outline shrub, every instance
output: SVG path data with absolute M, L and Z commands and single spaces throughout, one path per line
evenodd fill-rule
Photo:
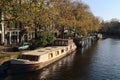
M 37 33 L 37 39 L 30 41 L 32 42 L 34 46 L 39 47 L 43 47 L 47 45 L 52 43 L 56 38 L 55 37 L 51 32 L 47 31 L 44 31 Z

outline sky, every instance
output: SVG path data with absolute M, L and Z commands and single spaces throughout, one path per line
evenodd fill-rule
M 99 17 L 104 20 L 107 21 L 112 20 L 110 19 L 115 18 L 119 20 L 120 20 L 120 0 L 81 0 L 84 2 L 89 5 L 90 9 L 95 16 Z M 80 0 L 76 0 L 78 1 Z

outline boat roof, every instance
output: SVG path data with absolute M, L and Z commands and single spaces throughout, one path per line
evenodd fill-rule
M 53 46 L 51 47 L 40 48 L 35 50 L 34 50 L 22 53 L 22 55 L 29 55 L 38 56 L 48 53 L 56 51 L 64 48 L 65 47 L 67 46 Z

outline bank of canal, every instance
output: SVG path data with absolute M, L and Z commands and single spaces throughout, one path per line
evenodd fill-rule
M 95 44 L 90 47 L 91 46 L 86 46 L 89 48 L 87 49 L 78 50 L 76 53 L 77 54 L 72 54 L 58 61 L 51 65 L 46 68 L 45 67 L 42 71 L 38 71 L 34 73 L 23 74 L 19 75 L 9 75 L 5 77 L 1 77 L 0 80 L 120 80 L 120 39 L 106 38 L 108 39 L 100 40 Z

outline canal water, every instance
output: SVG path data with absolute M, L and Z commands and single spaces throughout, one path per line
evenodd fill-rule
M 120 39 L 106 38 L 108 39 L 100 40 L 91 46 L 86 46 L 88 47 L 77 51 L 75 54 L 71 54 L 68 56 L 58 61 L 43 69 L 39 71 L 32 73 L 23 74 L 15 75 L 11 75 L 5 76 L 0 78 L 0 80 L 120 80 Z

